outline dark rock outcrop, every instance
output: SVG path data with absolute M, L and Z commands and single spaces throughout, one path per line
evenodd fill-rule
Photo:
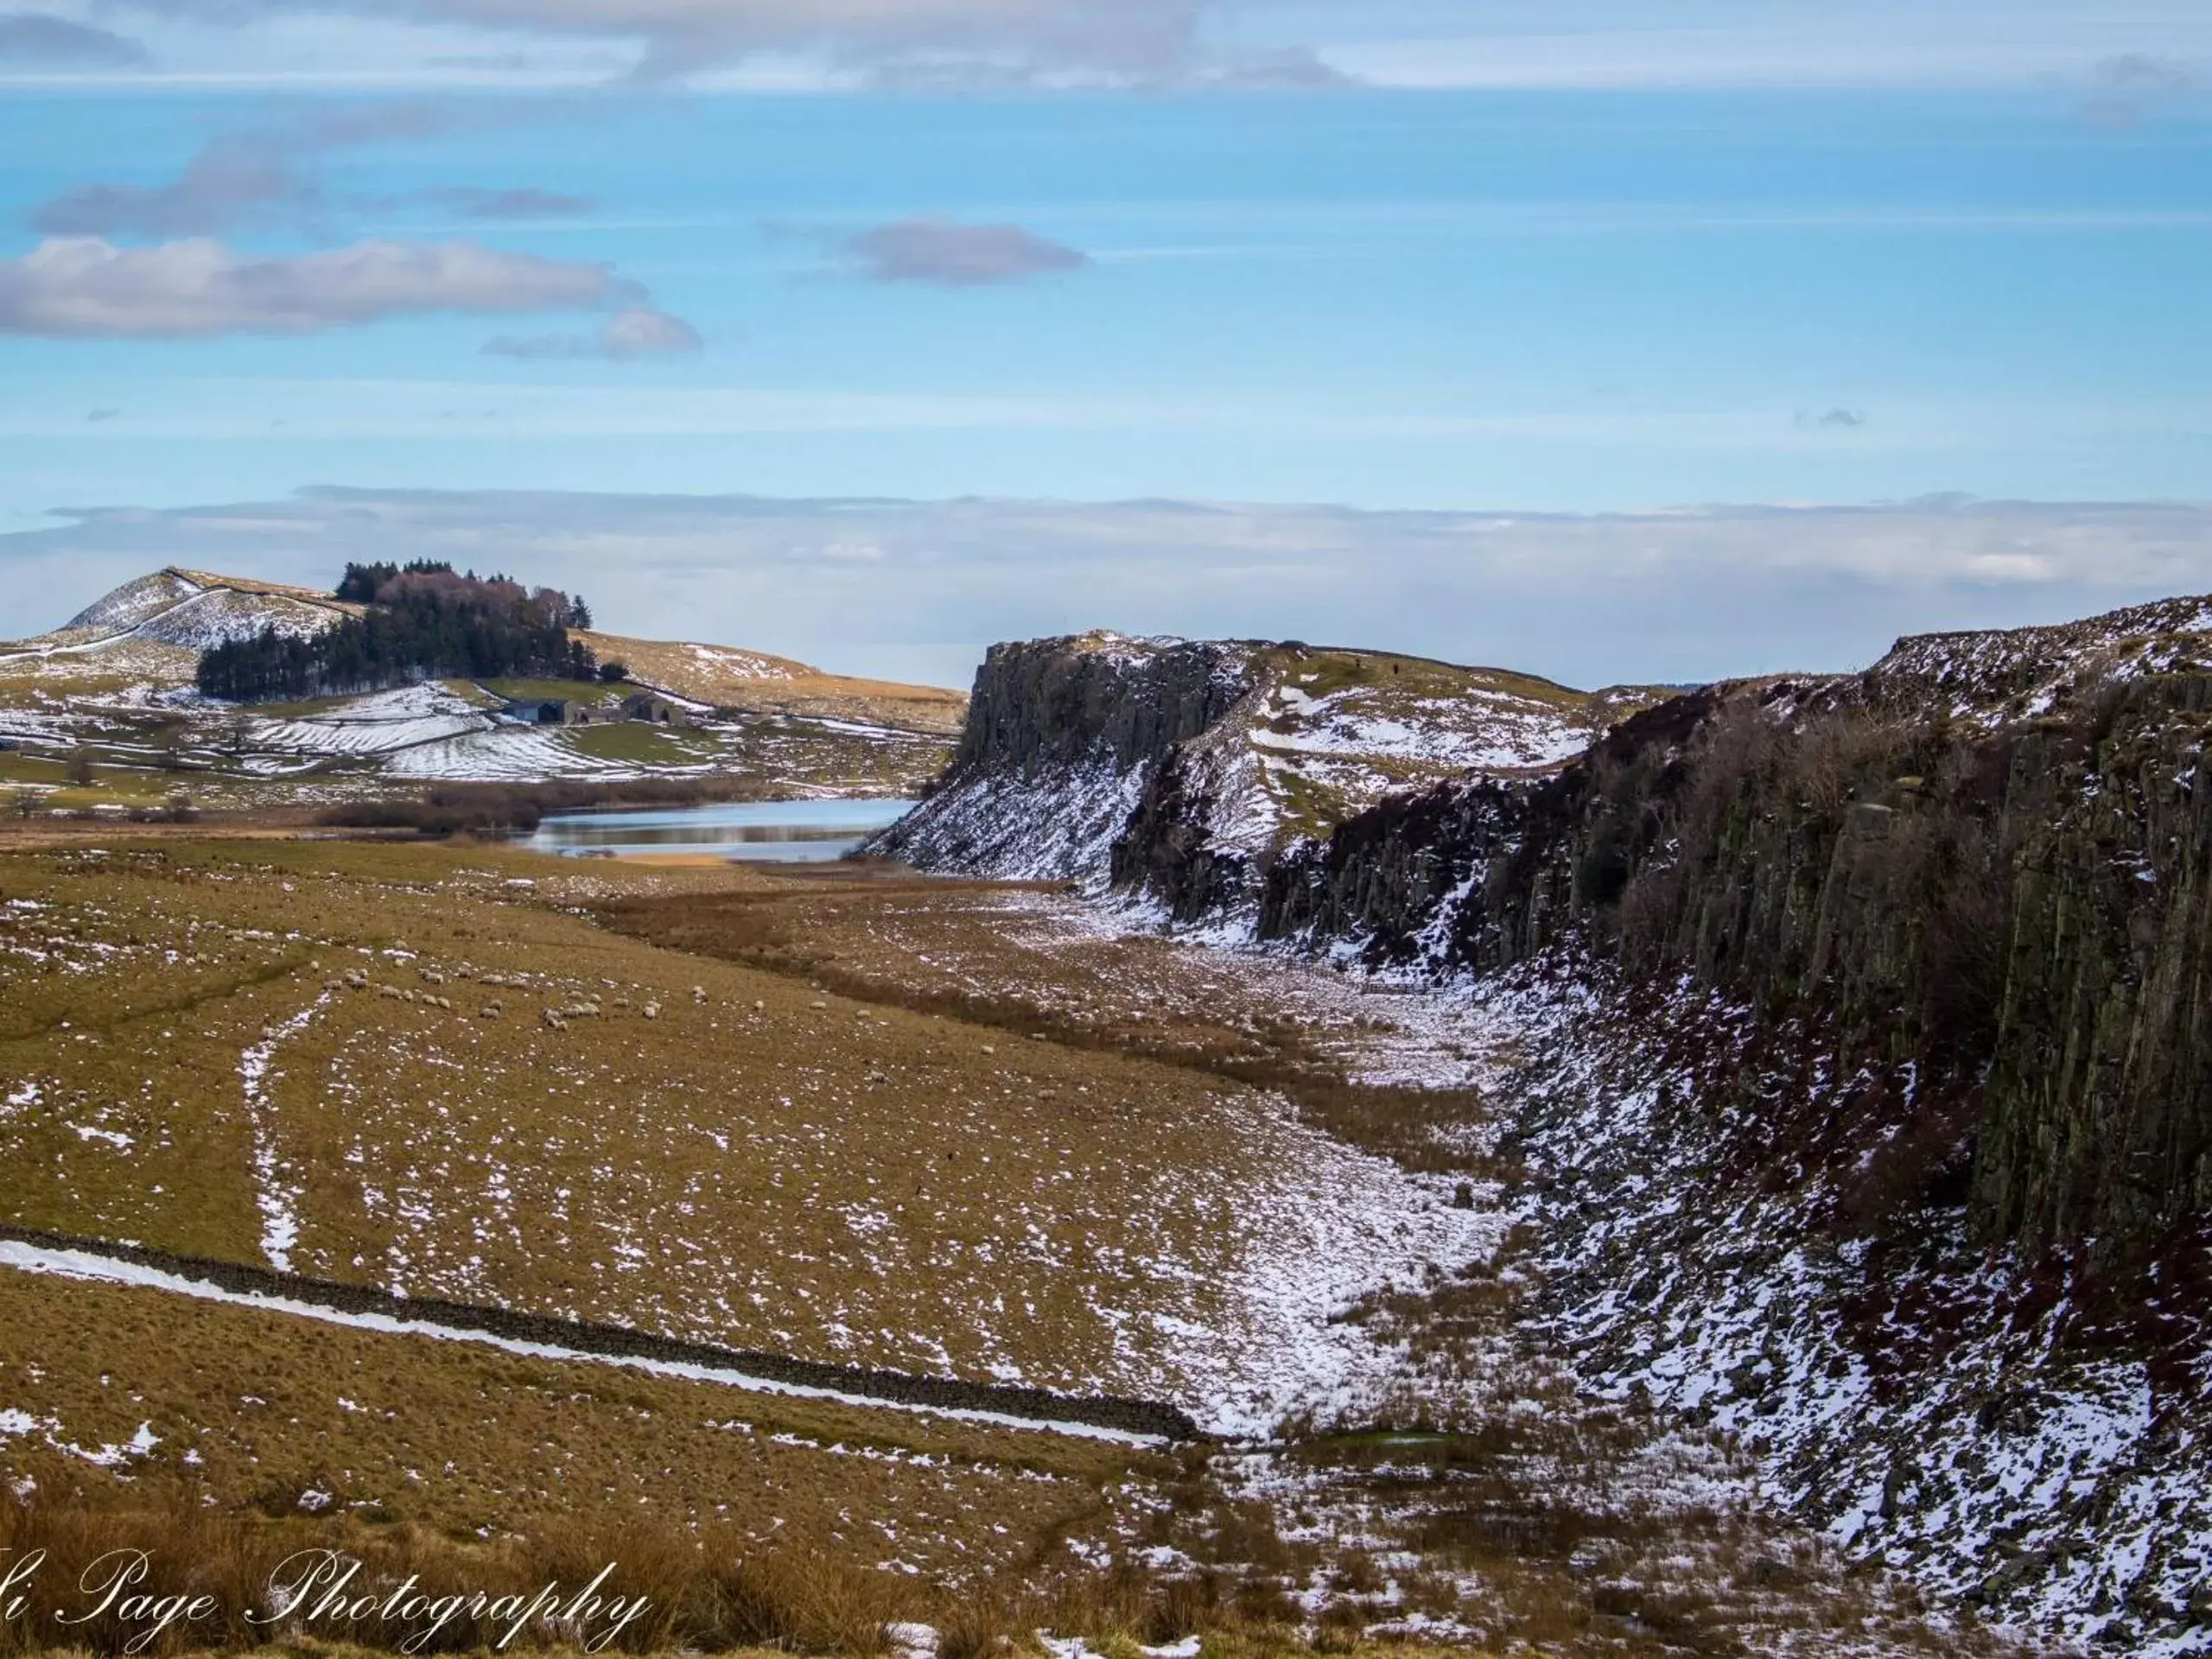
M 930 797 L 903 821 L 869 842 L 863 850 L 935 870 L 1016 878 L 1129 880 L 1153 870 L 1166 876 L 1183 869 L 1207 836 L 1200 823 L 1170 825 L 1150 789 L 1185 745 L 1201 739 L 1255 688 L 1249 651 L 1234 643 L 1140 640 L 1095 634 L 993 645 L 977 675 L 966 726 L 952 763 Z M 1141 798 L 1153 801 L 1141 844 L 1124 845 Z
M 1233 645 L 1213 642 L 1148 642 L 1091 635 L 995 645 L 990 648 L 975 682 L 968 721 L 948 775 L 948 783 L 974 770 L 1030 774 L 1056 765 L 1103 760 L 1119 771 L 1164 758 L 1178 746 L 1208 729 L 1250 690 L 1244 654 Z
M 1134 808 L 1112 846 L 1108 874 L 1109 886 L 1119 891 L 1144 893 L 1164 909 L 1172 921 L 1189 925 L 1242 908 L 1252 899 L 1273 860 L 1272 849 L 1252 849 L 1225 844 L 1214 831 L 1221 812 L 1220 791 L 1205 753 L 1179 747 L 1147 771 Z
M 2212 1209 L 2212 780 L 2197 773 L 2212 719 L 2212 673 L 2183 650 L 2068 685 L 2033 719 L 1958 720 L 1950 694 L 1906 696 L 1885 676 L 1715 687 L 1631 719 L 1560 775 L 1529 785 L 1472 782 L 1381 804 L 1270 871 L 1259 914 L 1263 938 L 1360 941 L 1375 964 L 1420 963 L 1440 974 L 1492 971 L 1569 944 L 1644 979 L 1683 979 L 1775 1018 L 1816 1019 L 1840 1068 L 1912 1061 L 1922 1083 L 1898 1127 L 1911 1154 L 1884 1172 L 1919 1198 L 1967 1193 L 1981 1235 L 2037 1246 L 2091 1240 L 2102 1251 L 2135 1247 Z M 2037 675 L 1983 664 L 2008 703 L 2030 700 Z

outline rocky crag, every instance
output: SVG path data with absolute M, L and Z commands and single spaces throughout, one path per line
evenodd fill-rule
M 1380 804 L 1272 868 L 1256 925 L 1260 937 L 1319 945 L 1355 940 L 1370 962 L 1447 974 L 1491 974 L 1572 946 L 1638 982 L 1680 984 L 1784 1018 L 1817 1017 L 1840 1069 L 1907 1062 L 1916 1067 L 1912 1180 L 1965 1199 L 1981 1236 L 2119 1253 L 2204 1212 L 2212 1193 L 2212 794 L 2196 771 L 2212 725 L 2212 636 L 2160 623 L 2203 620 L 2196 601 L 2063 629 L 1907 640 L 1864 676 L 1719 685 L 1630 719 L 1556 775 L 1527 785 L 1471 779 Z M 1902 1155 L 1885 1161 L 1884 1179 L 1905 1180 Z
M 1211 729 L 1255 690 L 1242 652 L 1226 645 L 1128 639 L 1096 633 L 1073 639 L 995 645 L 976 677 L 965 727 L 948 772 L 922 805 L 870 845 L 870 850 L 925 868 L 1019 879 L 1095 879 L 1105 874 L 1136 800 L 1163 760 Z
M 931 798 L 870 849 L 925 868 L 1003 878 L 1077 880 L 1096 890 L 1137 893 L 1185 921 L 1253 912 L 1268 870 L 1283 853 L 1394 794 L 1465 775 L 1536 776 L 1578 753 L 1617 713 L 1650 703 L 1662 694 L 1630 688 L 1589 695 L 1525 676 L 1381 653 L 1282 643 L 1138 639 L 1099 632 L 993 647 L 976 678 L 966 728 L 953 761 Z

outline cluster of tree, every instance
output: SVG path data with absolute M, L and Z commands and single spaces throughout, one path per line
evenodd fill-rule
M 454 568 L 449 562 L 421 559 L 401 565 L 388 562 L 349 563 L 334 594 L 339 600 L 372 605 L 380 601 L 385 588 L 404 577 L 454 575 Z M 589 607 L 580 595 L 567 600 L 566 626 L 589 630 L 594 625 Z M 480 579 L 490 586 L 517 586 L 513 578 L 503 573 Z M 472 583 L 480 581 L 472 569 L 462 579 Z
M 448 562 L 416 559 L 403 566 L 389 562 L 349 563 L 334 594 L 340 601 L 365 604 L 375 602 L 384 584 L 403 575 L 452 575 L 454 567 Z M 493 576 L 493 581 L 505 581 L 505 576 Z
M 196 678 L 202 694 L 231 701 L 264 702 L 357 693 L 444 677 L 591 679 L 599 670 L 594 653 L 568 632 L 589 615 L 580 602 L 553 588 L 527 588 L 503 575 L 484 579 L 435 562 L 419 561 L 403 568 L 387 564 L 349 565 L 338 593 L 365 605 L 365 612 L 312 636 L 296 637 L 270 628 L 255 637 L 216 645 L 201 654 Z

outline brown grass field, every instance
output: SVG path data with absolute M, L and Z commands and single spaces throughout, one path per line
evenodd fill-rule
M 649 640 L 580 630 L 580 635 L 602 661 L 621 661 L 635 677 L 683 696 L 723 707 L 884 722 L 911 730 L 956 736 L 965 717 L 967 697 L 963 691 L 829 674 L 808 664 L 735 648 Z
M 6 873 L 0 1046 L 18 1103 L 0 1125 L 10 1166 L 41 1173 L 0 1185 L 0 1217 L 65 1232 L 130 1238 L 188 1253 L 258 1262 L 271 1202 L 297 1225 L 289 1264 L 300 1272 L 834 1360 L 1147 1394 L 1173 1380 L 1122 1344 L 1113 1313 L 1214 1322 L 1226 1316 L 1211 1287 L 1241 1245 L 1237 1194 L 1265 1188 L 1286 1128 L 1232 1086 L 1186 1069 L 1003 1036 L 952 1018 L 852 1001 L 784 976 L 673 953 L 609 933 L 547 899 L 642 878 L 472 849 L 309 842 L 29 855 Z M 240 1068 L 267 1044 L 266 1083 L 250 1092 Z M 506 887 L 529 867 L 548 888 Z
M 1043 890 L 923 880 L 892 869 L 558 862 L 493 845 L 215 836 L 56 825 L 0 842 L 0 1220 L 354 1281 L 838 1362 L 1192 1400 L 1275 1333 L 1247 1306 L 1254 1266 L 1376 1167 L 1402 1172 L 1399 1202 L 1514 1179 L 1481 1153 L 1481 1096 L 1450 1081 L 1453 1035 L 1415 1000 L 1367 995 L 1332 976 L 1106 932 Z M 947 1659 L 1033 1648 L 1038 1629 L 1084 1636 L 1107 1659 L 1199 1632 L 1217 1659 L 1430 1643 L 1549 1654 L 1994 1652 L 1996 1646 L 1745 1506 L 1733 1450 L 1580 1399 L 1516 1325 L 1523 1287 L 1510 1238 L 1496 1255 L 1433 1262 L 1342 1313 L 1397 1357 L 1398 1381 L 1345 1421 L 1290 1420 L 1270 1444 L 1158 1450 L 774 1394 L 0 1268 L 0 1549 L 136 1538 L 233 1577 L 305 1539 L 428 1573 L 530 1577 L 616 1548 L 667 1611 L 632 1647 L 887 1652 L 889 1621 L 929 1622 Z M 0 1644 L 115 1651 L 121 1636 L 0 1624 Z M 1398 1074 L 1413 1044 L 1430 1057 L 1421 1089 Z M 289 1651 L 340 1654 L 291 1630 Z

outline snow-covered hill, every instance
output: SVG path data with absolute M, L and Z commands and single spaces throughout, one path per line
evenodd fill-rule
M 310 588 L 170 566 L 123 585 L 86 607 L 58 630 L 0 647 L 0 741 L 16 748 L 0 773 L 18 790 L 51 793 L 73 755 L 89 755 L 98 768 L 93 793 L 157 802 L 167 789 L 214 801 L 329 800 L 442 782 L 741 777 L 773 792 L 907 792 L 938 770 L 965 708 L 957 693 L 832 676 L 804 664 L 736 647 L 586 634 L 601 660 L 625 663 L 631 683 L 503 688 L 518 693 L 607 703 L 641 686 L 667 694 L 691 710 L 690 725 L 676 730 L 632 723 L 579 728 L 527 724 L 507 713 L 501 686 L 428 683 L 279 709 L 234 709 L 200 696 L 194 686 L 200 653 L 213 645 L 273 630 L 300 638 L 331 626 L 363 608 Z
M 59 687 L 134 683 L 161 690 L 189 688 L 200 653 L 213 645 L 257 636 L 270 628 L 299 638 L 319 632 L 360 609 L 313 590 L 170 567 L 124 584 L 92 603 L 57 630 L 12 644 L 0 644 L 0 684 L 41 684 Z

